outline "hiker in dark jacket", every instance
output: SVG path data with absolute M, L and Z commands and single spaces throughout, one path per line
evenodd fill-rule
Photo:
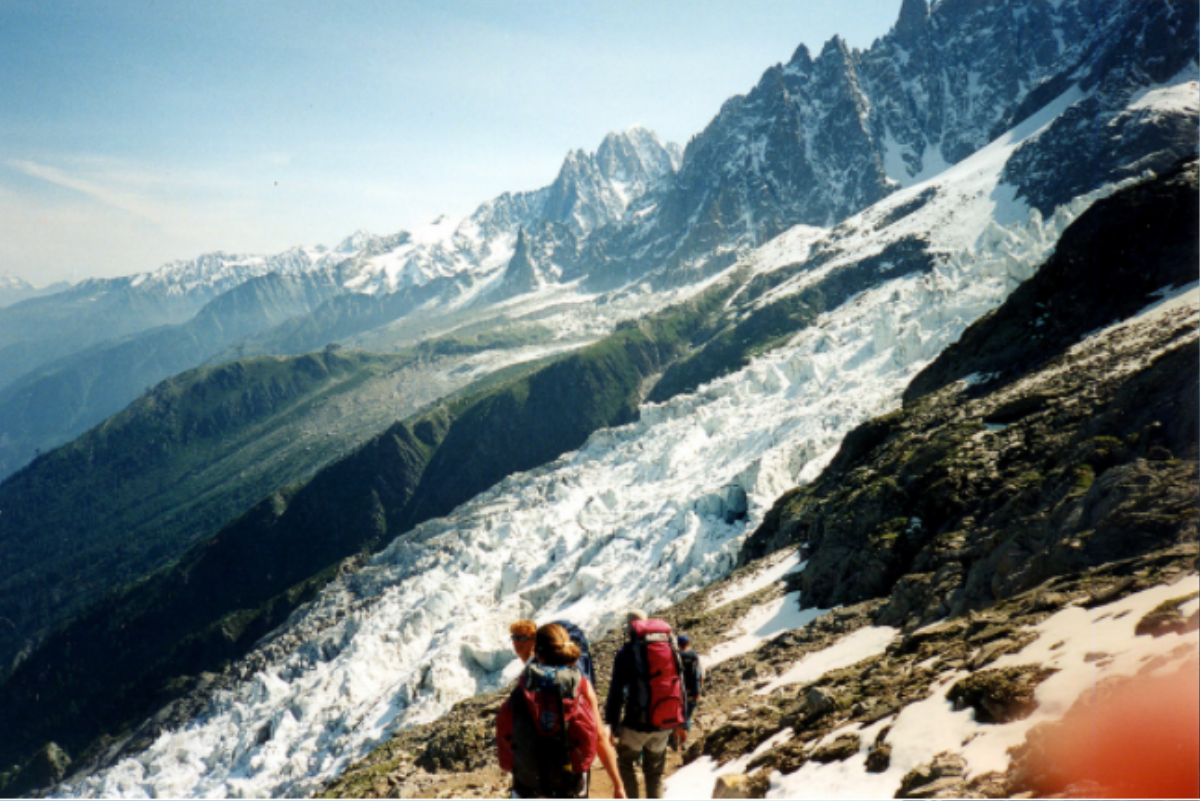
M 689 636 L 680 634 L 677 639 L 679 653 L 684 670 L 683 679 L 687 696 L 688 706 L 687 716 L 689 720 L 702 692 L 704 679 L 704 668 L 699 654 L 691 649 L 691 641 Z
M 636 687 L 638 679 L 632 642 L 626 642 L 615 656 L 612 678 L 605 706 L 604 720 L 612 729 L 618 764 L 625 790 L 631 798 L 639 797 L 636 765 L 640 757 L 645 780 L 647 798 L 661 798 L 663 793 L 663 776 L 665 771 L 666 753 L 672 730 L 657 730 L 642 723 L 647 717 L 641 705 Z M 627 614 L 627 623 L 648 619 L 645 611 L 634 609 Z
M 686 713 L 686 729 L 690 729 L 692 716 L 697 705 L 702 690 L 704 678 L 704 670 L 699 654 L 691 649 L 691 641 L 689 636 L 681 634 L 677 639 L 679 654 L 683 667 L 683 681 L 687 700 Z M 686 739 L 686 730 L 680 739 Z

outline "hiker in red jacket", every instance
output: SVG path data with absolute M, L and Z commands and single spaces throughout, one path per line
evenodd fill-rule
M 537 629 L 533 653 L 510 698 L 503 703 L 497 717 L 497 738 L 501 768 L 513 774 L 512 797 L 587 797 L 590 766 L 597 755 L 613 783 L 613 798 L 625 798 L 622 780 L 606 727 L 601 724 L 597 696 L 586 676 L 574 666 L 582 653 L 564 628 L 557 624 L 547 624 Z

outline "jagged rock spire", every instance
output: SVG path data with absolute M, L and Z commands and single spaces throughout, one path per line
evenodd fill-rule
M 506 269 L 498 294 L 498 299 L 516 296 L 537 290 L 541 284 L 535 259 L 524 226 L 519 229 L 514 253 Z
M 803 42 L 797 47 L 788 64 L 796 67 L 805 72 L 811 69 L 813 61 L 811 54 L 807 46 Z
M 902 4 L 899 17 L 895 27 L 896 36 L 902 41 L 911 41 L 917 38 L 926 25 L 929 17 L 929 9 L 927 0 L 904 0 Z

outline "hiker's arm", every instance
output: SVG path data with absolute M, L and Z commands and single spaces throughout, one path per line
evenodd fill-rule
M 608 727 L 603 723 L 599 723 L 599 730 L 597 734 L 597 754 L 613 785 L 613 797 L 620 799 L 627 798 L 623 788 L 623 783 L 619 771 L 615 750 L 609 738 Z M 585 696 L 592 707 L 596 720 L 600 721 L 600 710 L 597 696 L 591 684 L 585 683 Z
M 628 681 L 626 662 L 627 649 L 619 650 L 614 660 L 612 675 L 604 710 L 604 721 L 615 731 L 620 730 L 625 694 L 625 687 Z

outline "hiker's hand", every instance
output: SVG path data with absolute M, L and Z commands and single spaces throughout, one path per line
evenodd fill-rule
M 624 799 L 628 798 L 623 787 L 614 787 L 614 793 L 613 797 L 617 799 Z
M 681 727 L 674 730 L 677 744 L 682 747 L 687 738 L 688 734 L 686 728 Z

